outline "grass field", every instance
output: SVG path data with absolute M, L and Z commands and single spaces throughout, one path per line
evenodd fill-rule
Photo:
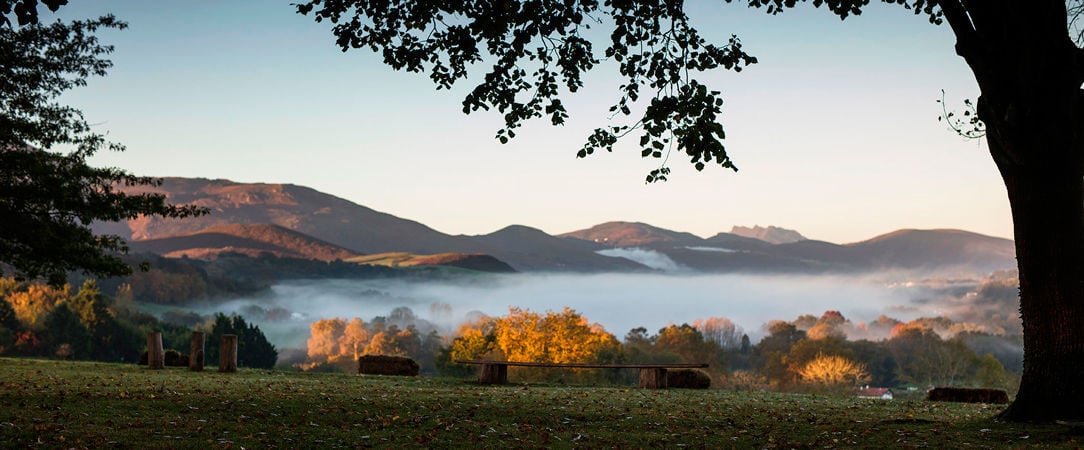
M 921 400 L 891 401 L 714 390 L 643 390 L 635 388 L 539 385 L 482 386 L 466 380 L 439 378 L 408 378 L 247 370 L 225 375 L 212 370 L 198 373 L 179 368 L 152 371 L 133 365 L 0 358 L 0 444 L 5 448 L 273 448 L 408 447 L 475 448 L 480 447 L 695 448 L 1077 448 L 1083 429 L 1059 425 L 1025 425 L 994 422 L 998 406 L 925 402 Z

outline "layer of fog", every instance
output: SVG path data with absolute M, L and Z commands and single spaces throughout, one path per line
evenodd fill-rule
M 529 274 L 481 275 L 449 280 L 339 280 L 293 281 L 274 286 L 270 295 L 233 300 L 199 312 L 205 314 L 214 312 L 239 313 L 260 326 L 274 344 L 280 348 L 305 346 L 311 322 L 324 318 L 361 318 L 366 321 L 378 316 L 387 316 L 397 307 L 408 307 L 427 329 L 430 323 L 447 336 L 471 314 L 504 315 L 511 306 L 541 312 L 571 307 L 621 339 L 630 329 L 642 326 L 653 332 L 670 324 L 682 324 L 709 317 L 727 317 L 747 331 L 755 343 L 763 334 L 763 325 L 771 320 L 792 320 L 803 313 L 819 316 L 826 310 L 838 310 L 853 322 L 868 322 L 883 314 L 905 321 L 923 316 L 940 316 L 941 303 L 927 300 L 925 287 L 897 283 L 892 285 L 877 277 L 662 274 Z M 260 311 L 276 311 L 261 316 Z
M 623 258 L 631 260 L 653 269 L 668 272 L 680 272 L 689 270 L 674 261 L 668 256 L 660 252 L 638 248 L 614 248 L 597 251 L 597 253 L 605 256 Z

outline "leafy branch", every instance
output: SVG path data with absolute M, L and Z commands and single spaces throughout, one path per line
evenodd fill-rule
M 986 136 L 986 125 L 979 117 L 974 103 L 969 99 L 963 100 L 964 108 L 962 113 L 958 114 L 947 109 L 944 90 L 941 90 L 941 99 L 936 101 L 942 106 L 942 114 L 938 117 L 938 121 L 944 121 L 952 131 L 963 137 L 969 139 L 977 139 Z

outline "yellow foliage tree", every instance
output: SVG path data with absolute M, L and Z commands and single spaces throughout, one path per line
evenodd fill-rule
M 504 354 L 499 354 L 494 333 L 496 319 L 488 316 L 482 316 L 473 321 L 462 324 L 458 329 L 450 347 L 450 360 L 465 360 L 491 358 L 496 359 L 505 359 Z
M 599 325 L 589 323 L 587 319 L 566 306 L 561 312 L 548 312 L 544 315 L 517 308 L 510 308 L 509 314 L 496 320 L 494 327 L 496 346 L 508 360 L 527 362 L 580 363 L 598 362 L 604 355 L 616 354 L 619 344 L 616 338 Z
M 38 328 L 55 306 L 71 297 L 71 286 L 67 285 L 60 289 L 41 284 L 30 284 L 24 288 L 7 293 L 7 299 L 19 321 L 29 328 L 34 329 Z
M 870 378 L 864 365 L 853 361 L 845 357 L 820 353 L 813 359 L 800 368 L 798 373 L 802 381 L 811 384 L 835 385 L 846 384 L 859 384 L 868 382 Z
M 341 344 L 344 338 L 344 334 L 347 324 L 346 319 L 336 318 L 322 319 L 312 323 L 310 327 L 311 336 L 307 342 L 309 360 L 317 362 L 330 361 L 344 353 Z
M 387 355 L 392 356 L 415 357 L 420 353 L 421 340 L 415 329 L 411 327 L 400 329 L 396 326 L 392 325 L 388 329 L 375 333 L 365 348 L 364 353 L 370 355 Z
M 342 350 L 352 351 L 353 359 L 357 360 L 363 350 L 370 340 L 369 333 L 363 320 L 356 317 L 345 325 L 340 346 Z
M 555 361 L 547 361 L 547 339 L 543 332 L 541 324 L 542 317 L 537 313 L 514 307 L 509 309 L 509 314 L 497 319 L 494 329 L 497 346 L 508 359 L 513 361 L 534 362 L 557 362 Z

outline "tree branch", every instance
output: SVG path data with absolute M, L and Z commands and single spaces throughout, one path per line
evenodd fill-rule
M 938 0 L 937 4 L 941 7 L 943 14 L 957 38 L 957 42 L 955 48 L 958 55 L 964 58 L 967 63 L 976 71 L 983 64 L 980 60 L 981 54 L 979 46 L 979 40 L 975 26 L 960 0 Z

